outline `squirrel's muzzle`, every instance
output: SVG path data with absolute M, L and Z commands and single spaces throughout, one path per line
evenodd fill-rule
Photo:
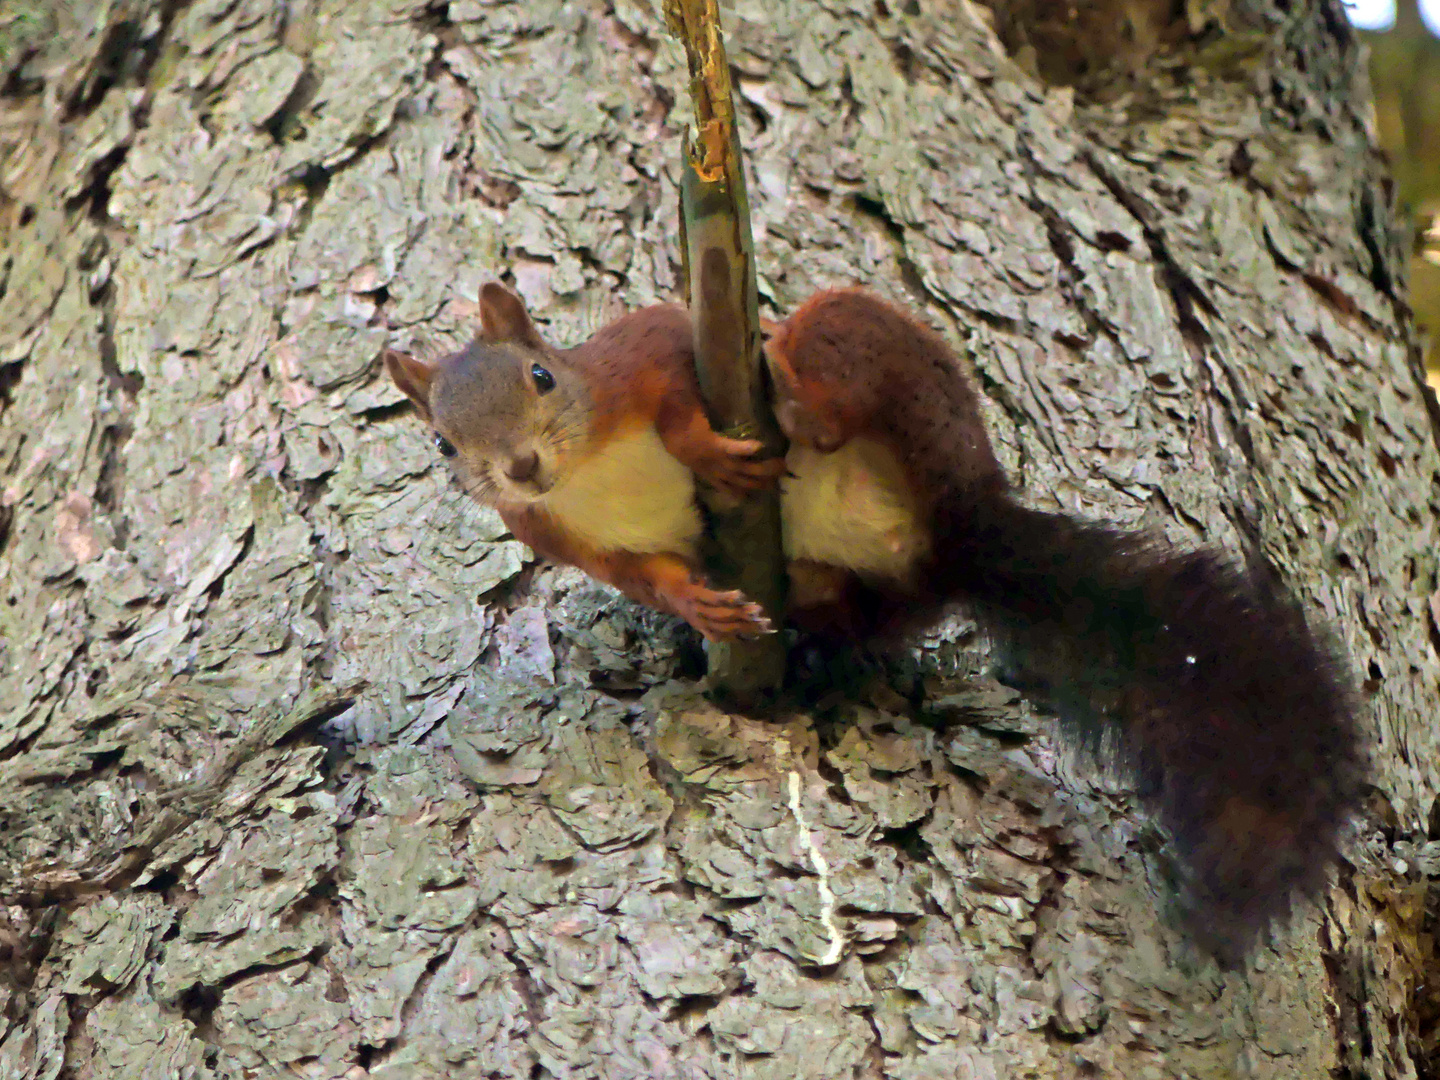
M 522 483 L 534 479 L 539 469 L 539 456 L 533 449 L 522 454 L 518 454 L 509 458 L 503 469 L 504 475 L 509 479 L 517 483 Z

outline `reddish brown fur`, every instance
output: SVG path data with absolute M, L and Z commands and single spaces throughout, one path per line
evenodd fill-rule
M 786 380 L 806 411 L 821 418 L 821 425 L 843 441 L 862 435 L 881 439 L 895 450 L 931 503 L 954 495 L 1001 490 L 1006 482 L 991 448 L 975 392 L 960 370 L 958 359 L 940 335 L 899 308 L 860 288 L 826 290 L 810 298 L 776 329 L 766 348 L 769 361 L 791 377 Z
M 1364 754 L 1351 678 L 1325 635 L 1312 630 L 1294 602 L 1211 551 L 1176 552 L 1156 536 L 1027 509 L 1010 496 L 986 435 L 976 395 L 943 338 L 891 304 L 856 288 L 815 295 L 777 328 L 766 350 L 779 396 L 777 415 L 793 440 L 830 450 L 857 436 L 878 439 L 894 449 L 930 510 L 933 556 L 920 568 L 918 589 L 903 581 L 862 583 L 852 574 L 807 564 L 803 579 L 817 600 L 794 618 L 863 638 L 889 635 L 931 624 L 950 601 L 965 601 L 1009 655 L 1026 687 L 1054 703 L 1072 734 L 1101 747 L 1100 731 L 1120 724 L 1120 763 L 1132 769 L 1187 864 L 1184 898 L 1193 935 L 1223 959 L 1236 960 L 1264 924 L 1286 912 L 1294 895 L 1314 896 L 1336 858 L 1340 834 L 1363 789 Z
M 587 373 L 595 407 L 590 440 L 596 449 L 617 435 L 643 423 L 653 425 L 669 452 L 705 481 L 736 495 L 773 482 L 783 471 L 783 459 L 754 459 L 759 442 L 729 439 L 713 431 L 705 414 L 694 367 L 693 334 L 689 313 L 681 305 L 667 304 L 644 308 L 613 321 L 580 345 L 559 354 Z

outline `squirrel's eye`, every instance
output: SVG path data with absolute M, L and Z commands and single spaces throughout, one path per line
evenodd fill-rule
M 538 392 L 543 395 L 554 388 L 555 382 L 553 375 L 546 369 L 538 364 L 533 364 L 530 371 Z
M 456 447 L 445 438 L 437 433 L 434 437 L 434 444 L 441 455 L 447 458 L 455 456 L 457 452 Z

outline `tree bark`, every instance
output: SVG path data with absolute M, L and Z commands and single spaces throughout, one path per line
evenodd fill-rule
M 1125 785 L 1055 741 L 1053 724 L 987 676 L 985 645 L 956 617 L 920 651 L 928 702 L 918 714 L 886 691 L 775 721 L 723 714 L 693 694 L 694 639 L 570 571 L 535 566 L 492 514 L 466 507 L 377 363 L 381 346 L 460 342 L 480 283 L 506 273 L 558 344 L 571 344 L 621 310 L 677 293 L 675 98 L 684 62 L 647 5 L 596 2 L 119 0 L 44 6 L 7 26 L 0 94 L 0 1076 L 244 1077 L 1409 1077 L 1435 1074 L 1437 854 L 1436 409 L 1425 396 L 1403 298 L 1402 261 L 1369 124 L 1363 61 L 1337 2 L 1207 5 L 1092 5 L 1074 26 L 1042 4 L 992 14 L 972 3 L 778 0 L 726 10 L 727 41 L 742 97 L 762 302 L 776 316 L 822 286 L 863 280 L 947 328 L 979 375 L 999 452 L 1034 504 L 1155 526 L 1273 567 L 1338 630 L 1364 683 L 1377 794 L 1331 892 L 1234 975 L 1192 963 L 1164 916 L 1166 848 Z

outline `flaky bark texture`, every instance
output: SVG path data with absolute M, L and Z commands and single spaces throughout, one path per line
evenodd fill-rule
M 772 722 L 720 714 L 689 693 L 694 641 L 569 572 L 538 568 L 489 513 L 462 510 L 422 429 L 378 370 L 381 346 L 460 342 L 479 283 L 506 273 L 562 345 L 624 308 L 675 294 L 678 52 L 647 5 L 595 1 L 24 3 L 37 47 L 11 52 L 0 75 L 0 470 L 0 1077 L 1283 1077 L 1435 1075 L 1433 932 L 1437 772 L 1434 627 L 1437 448 L 1409 337 L 1390 218 L 1366 124 L 1363 67 L 1337 2 L 1193 4 L 1049 5 L 990 13 L 969 3 L 769 0 L 727 9 L 727 35 L 745 108 L 762 297 L 773 317 L 822 285 L 864 280 L 948 328 L 977 368 L 998 445 L 1032 502 L 1211 540 L 1271 566 L 1337 627 L 1363 683 L 1376 750 L 1374 811 L 1328 896 L 1236 975 L 1190 966 L 1162 915 L 1167 851 L 1124 787 L 1056 744 L 1053 725 L 986 676 L 984 648 L 958 619 L 925 650 L 926 708 L 884 694 Z M 1065 11 L 1092 10 L 1106 34 L 1065 23 Z

